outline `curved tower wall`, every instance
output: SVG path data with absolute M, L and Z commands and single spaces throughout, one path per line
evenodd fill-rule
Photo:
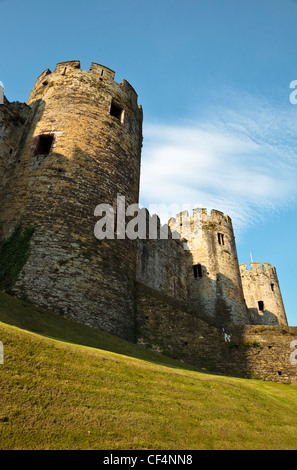
M 94 235 L 94 228 L 98 218 L 94 214 L 96 206 L 102 203 L 115 207 L 118 195 L 125 197 L 126 205 L 138 202 L 141 148 L 142 144 L 142 109 L 137 103 L 137 94 L 127 81 L 114 82 L 114 71 L 101 65 L 92 63 L 89 71 L 81 70 L 79 61 L 67 61 L 57 65 L 54 74 L 49 70 L 44 71 L 37 80 L 28 101 L 32 113 L 26 125 L 25 137 L 18 156 L 19 171 L 15 183 L 15 196 L 10 199 L 10 208 L 6 212 L 7 228 L 20 222 L 34 226 L 35 230 L 31 245 L 31 255 L 13 289 L 17 295 L 24 295 L 35 304 L 58 311 L 71 318 L 128 339 L 133 339 L 134 323 L 134 287 L 136 252 L 135 242 L 130 240 L 97 240 Z
M 231 323 L 244 324 L 249 324 L 248 312 L 244 302 L 233 228 L 231 219 L 220 211 L 212 210 L 209 216 L 206 209 L 194 209 L 192 217 L 186 211 L 177 215 L 175 219 L 171 219 L 169 224 L 172 230 L 181 231 L 181 237 L 185 239 L 191 255 L 191 266 L 188 266 L 189 299 L 194 309 L 213 318 L 220 325 Z
M 275 267 L 270 265 L 269 263 L 264 263 L 261 267 L 261 263 L 257 262 L 252 262 L 250 265 L 251 269 L 249 271 L 246 264 L 240 264 L 240 270 L 245 300 L 250 314 L 250 316 L 253 324 L 267 324 L 276 325 L 274 324 L 288 325 L 287 319 Z

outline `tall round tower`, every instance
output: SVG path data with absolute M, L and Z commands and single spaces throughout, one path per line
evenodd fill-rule
M 134 241 L 126 239 L 96 240 L 94 229 L 96 222 L 95 209 L 101 202 L 115 208 L 118 195 L 125 198 L 126 207 L 130 204 L 138 202 L 142 135 L 142 108 L 137 103 L 137 94 L 128 82 L 123 80 L 120 84 L 114 81 L 114 72 L 108 68 L 95 63 L 91 64 L 90 70 L 81 70 L 79 61 L 60 62 L 53 73 L 49 70 L 44 71 L 37 80 L 28 101 L 31 111 L 17 154 L 18 169 L 6 222 L 8 227 L 21 223 L 34 228 L 29 257 L 12 289 L 17 295 L 24 295 L 35 304 L 57 311 L 73 319 L 128 339 L 133 340 L 134 322 L 134 287 L 136 247 Z
M 190 260 L 191 264 L 188 268 L 189 302 L 196 311 L 213 318 L 218 325 L 226 325 L 230 323 L 249 324 L 248 312 L 244 300 L 237 255 L 234 233 L 231 219 L 220 211 L 212 210 L 209 216 L 207 210 L 196 208 L 190 218 L 187 211 L 177 215 L 175 219 L 171 219 L 170 223 L 171 229 L 179 232 L 186 242 L 185 247 L 189 250 L 191 255 Z

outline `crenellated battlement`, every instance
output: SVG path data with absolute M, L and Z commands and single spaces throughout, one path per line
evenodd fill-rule
M 276 275 L 276 271 L 275 267 L 265 261 L 262 265 L 260 262 L 251 262 L 250 265 L 250 270 L 247 266 L 247 264 L 243 263 L 239 265 L 240 271 L 242 276 L 247 275 L 255 275 L 264 274 L 270 276 L 274 276 Z
M 207 217 L 212 221 L 216 221 L 219 223 L 227 224 L 232 226 L 232 221 L 230 217 L 222 212 L 218 210 L 214 209 L 212 209 L 210 215 L 208 216 L 206 211 L 205 216 L 206 217 Z
M 222 230 L 226 229 L 228 232 L 233 231 L 232 222 L 231 218 L 229 216 L 218 210 L 212 209 L 209 214 L 206 208 L 194 208 L 190 216 L 188 210 L 183 211 L 177 214 L 176 217 L 172 217 L 168 222 L 171 228 L 176 231 L 181 232 L 185 235 L 191 233 L 194 235 L 198 233 L 201 229 L 208 230 Z
M 71 76 L 76 77 L 80 80 L 87 79 L 99 86 L 104 84 L 109 87 L 113 88 L 118 93 L 124 96 L 131 103 L 133 108 L 139 108 L 142 112 L 142 106 L 137 104 L 138 96 L 135 90 L 125 78 L 119 83 L 114 80 L 115 76 L 115 72 L 111 69 L 103 65 L 93 62 L 91 64 L 89 70 L 85 70 L 81 69 L 80 62 L 79 60 L 71 60 L 69 61 L 64 61 L 57 64 L 53 73 L 50 69 L 48 69 L 41 73 L 37 79 L 33 90 L 29 99 L 30 103 L 34 97 L 34 99 L 39 98 L 37 95 L 46 91 L 48 86 L 51 87 L 55 84 L 55 78 L 58 82 L 65 77 L 66 78 Z M 63 85 L 63 80 L 60 85 Z
M 161 220 L 159 215 L 154 213 L 152 215 L 148 209 L 144 207 L 140 208 L 141 207 L 136 208 L 137 205 L 134 206 L 137 211 L 137 215 L 136 217 L 138 228 L 138 237 L 136 237 L 140 239 L 161 240 L 165 240 L 170 239 L 175 241 L 181 243 L 180 233 L 176 231 L 172 230 L 170 224 L 163 224 Z

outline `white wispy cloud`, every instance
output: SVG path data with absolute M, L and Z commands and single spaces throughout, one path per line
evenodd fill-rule
M 214 112 L 210 112 L 207 120 L 186 121 L 173 125 L 147 123 L 144 127 L 144 142 L 141 178 L 141 203 L 147 207 L 150 204 L 172 204 L 220 210 L 231 217 L 236 227 L 243 227 L 255 219 L 255 215 L 262 216 L 268 211 L 278 211 L 281 207 L 295 203 L 297 194 L 296 178 L 297 174 L 297 107 L 286 103 L 281 107 L 247 95 L 242 95 L 232 100 L 237 105 L 228 109 L 215 107 Z

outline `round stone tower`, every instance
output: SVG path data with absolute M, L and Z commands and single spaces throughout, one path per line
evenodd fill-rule
M 216 210 L 212 210 L 210 215 L 207 214 L 207 209 L 194 209 L 191 217 L 186 211 L 181 213 L 169 222 L 171 229 L 180 232 L 181 236 L 185 241 L 185 248 L 189 250 L 191 254 L 190 260 L 191 264 L 188 268 L 189 302 L 197 312 L 212 317 L 214 322 L 221 326 L 231 323 L 240 324 L 249 324 L 248 312 L 244 300 L 239 269 L 235 240 L 231 218 Z
M 42 307 L 49 308 L 75 320 L 104 330 L 130 340 L 134 337 L 134 289 L 136 246 L 134 241 L 126 239 L 112 239 L 98 240 L 93 233 L 97 219 L 94 209 L 101 204 L 107 204 L 116 210 L 117 196 L 123 196 L 126 206 L 138 202 L 142 135 L 142 108 L 137 103 L 137 93 L 125 79 L 120 84 L 114 81 L 114 72 L 108 68 L 92 62 L 89 71 L 81 70 L 79 61 L 60 62 L 53 73 L 49 70 L 44 71 L 38 78 L 27 103 L 32 109 L 16 156 L 18 168 L 14 184 L 14 196 L 10 198 L 10 209 L 6 219 L 7 227 L 20 223 L 32 226 L 34 230 L 29 257 L 12 289 L 15 294 L 26 296 L 28 300 Z
M 240 270 L 244 295 L 247 306 L 249 310 L 250 316 L 253 324 L 264 324 L 273 325 L 278 324 L 287 326 L 288 324 L 284 306 L 281 292 L 275 267 L 270 265 L 269 263 L 263 263 L 262 267 L 260 262 L 252 262 L 250 265 L 251 269 L 249 271 L 246 264 L 240 264 Z

